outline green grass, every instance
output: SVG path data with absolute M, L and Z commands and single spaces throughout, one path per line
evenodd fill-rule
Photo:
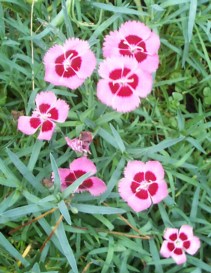
M 211 73 L 210 46 L 211 6 L 208 0 L 201 0 L 127 1 L 120 0 L 108 1 L 75 0 L 59 1 L 37 0 L 32 6 L 31 1 L 17 0 L 0 0 L 0 7 L 0 185 L 0 272 L 20 272 L 105 273 L 126 273 L 130 272 L 157 273 L 196 273 L 211 272 L 211 135 Z M 160 59 L 160 66 L 154 78 L 153 92 L 143 101 L 138 109 L 128 114 L 117 113 L 101 104 L 96 97 L 96 84 L 98 77 L 96 72 L 81 87 L 74 91 L 61 87 L 54 87 L 44 81 L 44 67 L 42 59 L 46 51 L 55 43 L 61 43 L 68 37 L 73 36 L 88 40 L 100 63 L 102 59 L 102 42 L 105 35 L 127 20 L 140 20 L 157 32 L 161 38 Z M 59 129 L 49 143 L 36 140 L 36 135 L 28 137 L 17 130 L 17 120 L 11 115 L 11 111 L 22 111 L 29 115 L 34 107 L 34 99 L 37 93 L 46 89 L 51 90 L 66 100 L 71 107 L 68 119 L 60 128 L 64 134 L 72 138 L 77 137 L 82 130 L 91 130 L 94 136 L 90 157 L 96 164 L 98 171 L 97 175 L 107 183 L 108 191 L 99 197 L 93 197 L 88 194 L 76 194 L 72 201 L 69 196 L 73 188 L 61 193 L 58 186 L 52 190 L 46 189 L 42 184 L 42 179 L 51 176 L 52 171 L 56 173 L 58 167 L 66 167 L 77 155 L 67 147 Z M 134 213 L 119 196 L 117 187 L 127 161 L 133 159 L 145 161 L 150 160 L 159 160 L 164 166 L 169 189 L 169 196 L 160 204 L 140 213 Z M 194 233 L 201 239 L 201 247 L 196 255 L 188 257 L 187 263 L 179 267 L 170 259 L 164 259 L 159 254 L 163 231 L 167 227 L 179 227 L 183 224 L 191 224 L 194 228 Z M 29 221 L 31 223 L 12 233 L 9 231 Z M 29 245 L 29 250 L 26 257 L 21 256 Z M 49 211 L 43 218 L 33 219 Z M 52 230 L 56 231 L 49 239 Z M 82 182 L 78 179 L 77 186 Z

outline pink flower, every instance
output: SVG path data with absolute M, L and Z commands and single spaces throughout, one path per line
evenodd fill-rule
M 194 236 L 192 227 L 188 225 L 183 225 L 179 230 L 175 228 L 166 228 L 164 232 L 164 236 L 165 240 L 164 240 L 160 250 L 160 254 L 164 257 L 167 258 L 172 257 L 176 263 L 178 265 L 182 264 L 186 262 L 186 257 L 185 252 L 189 253 L 187 254 L 193 255 L 197 252 L 200 247 L 200 241 L 198 237 Z
M 134 211 L 139 212 L 149 208 L 152 204 L 156 204 L 162 201 L 168 194 L 167 184 L 164 179 L 164 170 L 160 162 L 156 161 L 149 161 L 145 163 L 140 161 L 129 161 L 124 171 L 124 175 L 125 177 L 120 180 L 119 185 L 119 194 L 128 204 Z
M 152 32 L 147 26 L 140 22 L 136 21 L 128 21 L 121 25 L 118 31 L 110 32 L 110 34 L 106 36 L 103 46 L 103 54 L 105 58 L 115 56 L 131 56 L 135 58 L 138 62 L 141 68 L 150 72 L 154 72 L 158 68 L 159 62 L 158 50 L 160 46 L 160 42 L 159 37 L 156 33 Z
M 91 143 L 93 139 L 91 132 L 87 131 L 83 131 L 82 133 L 81 131 L 79 138 L 69 139 L 71 138 L 65 137 L 65 139 L 68 145 L 73 151 L 84 154 L 85 155 L 90 154 L 89 146 Z
M 66 119 L 68 115 L 69 107 L 67 103 L 63 100 L 57 99 L 55 94 L 49 90 L 45 92 L 38 93 L 35 99 L 36 104 L 37 108 L 33 112 L 32 117 L 24 116 L 20 116 L 18 120 L 18 129 L 25 134 L 30 135 L 34 134 L 40 127 L 40 132 L 37 139 L 44 140 L 50 140 L 53 134 L 55 127 L 55 122 L 63 123 Z
M 111 107 L 119 112 L 128 112 L 132 111 L 138 107 L 140 103 L 140 98 L 144 98 L 151 92 L 152 86 L 152 78 L 151 74 L 140 69 L 136 60 L 130 57 L 125 57 L 121 56 L 121 57 L 108 58 L 101 63 L 99 69 L 99 75 L 103 78 L 98 81 L 97 87 L 97 96 L 100 101 L 106 105 Z
M 86 173 L 90 172 L 93 175 L 97 172 L 96 168 L 93 162 L 86 157 L 83 157 L 76 159 L 71 163 L 70 162 L 69 168 L 59 168 L 59 174 L 61 182 L 61 189 L 63 190 L 67 188 L 70 185 L 77 179 Z M 96 196 L 100 195 L 101 194 L 106 190 L 106 186 L 104 182 L 100 179 L 96 177 L 92 176 L 84 181 L 79 187 L 76 191 L 77 192 L 82 192 L 86 191 L 90 192 L 91 195 Z
M 77 38 L 69 38 L 63 45 L 55 45 L 48 50 L 44 57 L 45 73 L 45 80 L 55 85 L 65 86 L 71 89 L 75 89 L 82 85 L 86 78 L 88 78 L 92 73 L 96 65 L 96 60 L 95 56 L 91 50 L 87 41 L 81 40 Z

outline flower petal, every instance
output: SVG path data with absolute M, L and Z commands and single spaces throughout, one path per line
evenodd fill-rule
M 114 56 L 118 56 L 120 55 L 119 51 L 119 47 L 118 46 L 120 42 L 122 37 L 119 31 L 112 31 L 107 35 L 105 36 L 102 51 L 103 49 L 103 56 L 106 58 Z
M 35 100 L 37 108 L 40 110 L 40 106 L 43 105 L 47 105 L 50 106 L 46 109 L 52 108 L 55 104 L 57 100 L 57 98 L 55 94 L 51 91 L 43 91 L 39 93 L 36 96 Z
M 90 187 L 86 190 L 89 191 L 91 195 L 96 196 L 98 196 L 105 192 L 107 188 L 105 182 L 100 179 L 96 177 L 91 177 L 90 179 L 93 183 L 92 187 Z
M 56 125 L 55 124 L 55 123 L 48 120 L 47 120 L 45 121 L 44 121 L 41 127 L 40 134 L 39 132 L 38 139 L 41 140 L 50 140 L 52 136 Z
M 151 32 L 150 37 L 145 41 L 146 45 L 147 52 L 152 55 L 157 54 L 160 47 L 160 39 L 158 35 L 154 32 Z
M 139 96 L 133 95 L 126 97 L 121 97 L 117 95 L 112 93 L 109 86 L 108 81 L 107 81 L 103 79 L 101 81 L 100 79 L 97 85 L 97 96 L 100 101 L 104 104 L 110 107 L 119 112 L 126 113 L 124 112 L 129 112 L 134 110 L 139 106 L 140 102 Z
M 140 97 L 140 98 L 144 98 L 148 96 L 147 95 L 151 93 L 152 89 L 153 82 L 152 75 L 150 73 L 140 69 L 137 69 L 136 71 L 137 75 L 138 73 L 139 79 L 138 85 L 134 93 Z
M 160 253 L 163 257 L 168 258 L 171 256 L 171 252 L 168 247 L 168 243 L 170 243 L 168 241 L 164 240 L 161 247 L 160 252 Z
M 69 106 L 64 100 L 58 99 L 55 104 L 55 108 L 57 109 L 58 113 L 58 119 L 55 121 L 60 122 L 62 123 L 63 122 L 67 119 L 69 108 Z
M 157 183 L 158 187 L 156 193 L 155 192 L 152 196 L 151 194 L 152 201 L 155 205 L 156 204 L 160 202 L 168 196 L 168 190 L 166 182 L 163 180 L 164 181 L 159 181 L 159 183 Z
M 158 69 L 159 65 L 159 56 L 156 54 L 152 55 L 147 55 L 147 58 L 143 60 L 143 61 L 139 63 L 139 68 L 148 72 L 151 73 L 155 72 Z
M 137 197 L 133 194 L 134 195 L 130 197 L 127 201 L 128 204 L 134 211 L 139 212 L 140 212 L 149 208 L 152 204 L 150 196 L 149 197 L 149 194 L 147 199 L 141 199 Z
M 70 173 L 70 169 L 66 168 L 59 168 L 58 170 L 61 183 L 61 189 L 62 191 L 66 189 L 68 187 L 66 183 L 65 179 Z
M 124 174 L 127 179 L 132 181 L 133 180 L 135 175 L 140 172 L 145 172 L 145 163 L 137 160 L 133 160 L 135 161 L 129 161 L 127 165 L 124 170 Z
M 106 79 L 108 80 L 111 78 L 109 77 L 111 72 L 112 71 L 118 68 L 121 69 L 122 69 L 125 67 L 131 70 L 131 74 L 136 72 L 135 71 L 138 69 L 139 65 L 139 64 L 134 58 L 130 57 L 117 56 L 117 57 L 108 58 L 101 62 L 99 68 L 98 72 L 101 77 Z M 141 72 L 139 70 L 137 71 Z
M 173 252 L 171 254 L 172 259 L 177 263 L 175 264 L 179 265 L 185 263 L 187 258 L 186 257 L 185 253 L 184 252 L 180 255 L 176 254 Z
M 191 239 L 193 236 L 193 227 L 192 227 L 188 225 L 182 225 L 179 231 L 179 235 L 183 233 L 187 236 L 187 238 Z
M 163 236 L 166 240 L 175 241 L 177 239 L 178 235 L 178 229 L 174 228 L 167 228 L 164 230 L 164 234 Z M 170 237 L 172 236 L 173 236 L 171 240 Z
M 145 165 L 146 171 L 150 171 L 154 173 L 157 179 L 156 180 L 156 181 L 163 180 L 164 176 L 164 170 L 162 164 L 158 161 L 150 161 L 146 162 L 146 167 Z
M 187 248 L 185 248 L 185 249 L 188 254 L 193 255 L 197 252 L 200 247 L 201 244 L 199 238 L 195 236 L 194 236 L 188 241 L 190 242 L 190 246 Z
M 82 157 L 77 159 L 76 159 L 71 162 L 69 166 L 71 171 L 76 171 L 80 170 L 86 173 L 90 172 L 93 176 L 97 171 L 96 167 L 93 162 L 86 157 Z
M 127 37 L 129 35 L 134 35 L 140 37 L 145 41 L 146 40 L 150 37 L 151 33 L 151 31 L 145 24 L 138 21 L 128 21 L 121 25 L 120 29 L 119 27 L 119 32 L 120 32 L 122 36 Z
M 35 133 L 41 124 L 43 122 L 39 119 L 41 118 L 34 117 L 22 116 L 20 116 L 18 120 L 18 130 L 27 135 L 31 135 Z

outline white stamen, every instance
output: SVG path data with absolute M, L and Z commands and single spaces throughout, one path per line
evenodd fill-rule
M 134 78 L 130 79 L 124 78 L 120 78 L 122 79 L 114 80 L 112 82 L 113 85 L 117 83 L 124 85 L 129 83 L 133 83 L 134 82 Z

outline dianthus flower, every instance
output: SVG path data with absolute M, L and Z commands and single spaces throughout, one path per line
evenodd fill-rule
M 119 183 L 119 194 L 128 204 L 134 211 L 139 212 L 145 210 L 151 206 L 152 204 L 156 204 L 162 201 L 166 196 L 167 198 L 168 192 L 167 185 L 164 179 L 164 170 L 160 162 L 156 161 L 149 161 L 145 163 L 140 161 L 129 161 L 124 171 L 124 178 L 121 179 Z
M 100 101 L 110 107 L 119 112 L 129 112 L 135 110 L 139 106 L 140 102 L 140 98 L 144 98 L 151 92 L 152 86 L 152 76 L 147 71 L 143 71 L 139 68 L 138 63 L 134 58 L 120 56 L 122 57 L 117 57 L 109 58 L 103 61 L 100 65 L 99 70 L 99 75 L 103 78 L 98 81 L 97 87 L 97 96 Z
M 109 33 L 105 38 L 103 46 L 103 54 L 105 58 L 109 57 L 118 56 L 130 56 L 135 58 L 138 62 L 141 68 L 145 70 L 150 72 L 154 72 L 158 68 L 159 62 L 158 50 L 160 46 L 160 40 L 158 35 L 152 31 L 144 24 L 140 22 L 136 21 L 128 21 L 121 25 L 118 31 L 117 30 Z
M 37 107 L 33 112 L 32 117 L 24 116 L 20 116 L 18 120 L 18 129 L 25 134 L 30 135 L 34 134 L 40 127 L 40 132 L 38 136 L 38 140 L 50 140 L 53 134 L 56 125 L 55 122 L 61 123 L 65 122 L 68 115 L 69 107 L 67 103 L 64 100 L 58 99 L 54 93 L 50 91 L 43 92 L 36 95 L 35 102 Z
M 74 183 L 74 181 L 86 173 L 90 173 L 93 175 L 97 172 L 97 170 L 93 162 L 86 157 L 82 157 L 72 161 L 69 166 L 69 168 L 60 168 L 58 169 L 61 182 L 61 189 L 64 190 L 69 186 Z M 91 176 L 91 177 L 87 179 L 80 185 L 76 191 L 77 192 L 82 192 L 86 191 L 90 192 L 91 195 L 96 196 L 97 196 L 103 193 L 106 189 L 106 185 L 102 180 L 95 176 Z
M 162 244 L 160 251 L 160 253 L 163 257 L 167 258 L 172 257 L 175 262 L 179 265 L 185 263 L 187 258 L 186 257 L 185 252 L 186 252 L 191 255 L 193 255 L 197 252 L 200 247 L 200 241 L 198 237 L 194 236 L 192 227 L 188 225 L 183 225 L 179 230 L 175 228 L 166 228 L 164 232 L 164 236 L 163 236 L 165 239 Z
M 44 57 L 45 73 L 45 81 L 49 82 L 55 85 L 63 86 L 67 87 L 71 89 L 75 89 L 82 85 L 86 78 L 88 78 L 92 73 L 96 65 L 96 60 L 95 56 L 91 50 L 87 41 L 81 40 L 77 38 L 69 38 L 63 45 L 55 45 L 48 50 Z
M 68 146 L 74 151 L 80 153 L 82 153 L 84 155 L 90 154 L 90 152 L 89 147 L 93 139 L 91 132 L 87 131 L 83 131 L 82 133 L 81 131 L 79 138 L 69 139 L 71 138 L 65 137 L 65 141 L 66 140 Z

